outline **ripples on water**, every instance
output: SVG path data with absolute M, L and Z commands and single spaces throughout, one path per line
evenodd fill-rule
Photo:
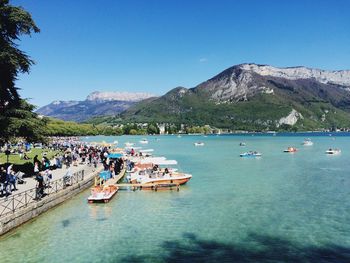
M 312 137 L 314 145 L 306 148 L 301 145 L 303 137 L 215 136 L 202 137 L 192 136 L 162 136 L 159 141 L 149 135 L 149 148 L 154 148 L 156 153 L 178 160 L 181 169 L 194 175 L 192 180 L 178 191 L 122 191 L 108 204 L 87 204 L 88 191 L 83 193 L 3 237 L 0 241 L 0 262 L 233 262 L 350 262 L 350 201 L 350 137 L 340 137 L 335 140 L 329 137 Z M 88 140 L 101 141 L 138 142 L 141 137 L 96 137 Z M 239 153 L 254 149 L 263 153 L 263 157 L 259 159 L 241 159 Z M 326 156 L 323 151 L 331 147 L 339 147 L 343 152 L 337 156 Z M 294 146 L 300 149 L 295 155 L 281 152 L 289 146 Z M 193 143 L 198 140 L 206 142 L 204 147 L 194 147 Z M 247 142 L 247 147 L 238 147 L 241 141 Z

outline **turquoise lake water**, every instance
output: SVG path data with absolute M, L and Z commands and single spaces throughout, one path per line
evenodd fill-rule
M 350 137 L 311 136 L 314 146 L 301 146 L 304 136 L 183 136 L 147 136 L 149 143 L 147 147 L 155 149 L 155 153 L 178 161 L 180 170 L 193 174 L 193 179 L 178 191 L 121 191 L 109 204 L 87 204 L 88 190 L 80 194 L 0 239 L 0 262 L 350 262 Z M 138 142 L 142 137 L 123 136 L 119 137 L 94 137 L 87 140 L 112 142 L 117 139 L 122 145 L 125 141 Z M 263 155 L 261 159 L 240 158 L 239 154 L 249 150 L 259 150 Z M 337 147 L 343 151 L 339 156 L 329 156 L 324 153 L 329 147 Z M 300 150 L 294 154 L 281 152 L 289 146 L 295 146 Z M 195 141 L 204 141 L 205 147 L 192 146 Z M 246 142 L 247 147 L 238 147 L 241 141 Z

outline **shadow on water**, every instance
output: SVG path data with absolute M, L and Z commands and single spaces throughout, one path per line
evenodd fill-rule
M 62 220 L 62 225 L 64 228 L 69 226 L 70 224 L 70 220 L 68 219 L 64 219 L 66 220 Z
M 334 262 L 341 263 L 350 262 L 350 248 L 333 245 L 329 245 L 321 247 L 302 245 L 280 238 L 255 234 L 251 234 L 241 243 L 226 244 L 215 241 L 205 240 L 198 239 L 194 234 L 186 233 L 181 241 L 166 241 L 161 246 L 165 254 L 147 256 L 143 255 L 141 256 L 135 255 L 124 258 L 123 262 L 285 262 L 289 263 L 302 262 L 314 262 L 323 263 Z
M 102 218 L 97 218 L 96 221 L 102 222 L 108 220 L 108 219 L 104 217 Z

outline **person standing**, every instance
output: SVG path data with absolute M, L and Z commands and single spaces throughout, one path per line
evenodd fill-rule
M 7 188 L 6 179 L 6 171 L 4 167 L 1 167 L 0 176 L 0 184 L 1 192 L 1 196 L 5 195 L 7 193 L 6 186 Z
M 44 181 L 43 177 L 40 172 L 36 175 L 37 184 L 36 187 L 36 198 L 34 199 L 39 200 L 43 197 L 44 193 Z
M 37 156 L 36 154 L 33 160 L 34 166 L 36 162 L 38 165 L 39 171 L 41 167 L 40 168 L 40 163 L 41 163 L 38 158 L 38 154 Z

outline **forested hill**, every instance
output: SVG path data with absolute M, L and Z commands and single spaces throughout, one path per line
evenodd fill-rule
M 227 69 L 210 79 L 193 88 L 178 87 L 158 98 L 148 101 L 139 102 L 123 112 L 120 116 L 123 120 L 138 122 L 164 122 L 185 123 L 201 125 L 207 124 L 223 128 L 229 128 L 247 130 L 274 130 L 282 127 L 303 130 L 342 127 L 350 127 L 350 71 L 327 71 L 302 67 L 282 68 L 277 68 L 265 65 L 247 64 L 240 64 Z

